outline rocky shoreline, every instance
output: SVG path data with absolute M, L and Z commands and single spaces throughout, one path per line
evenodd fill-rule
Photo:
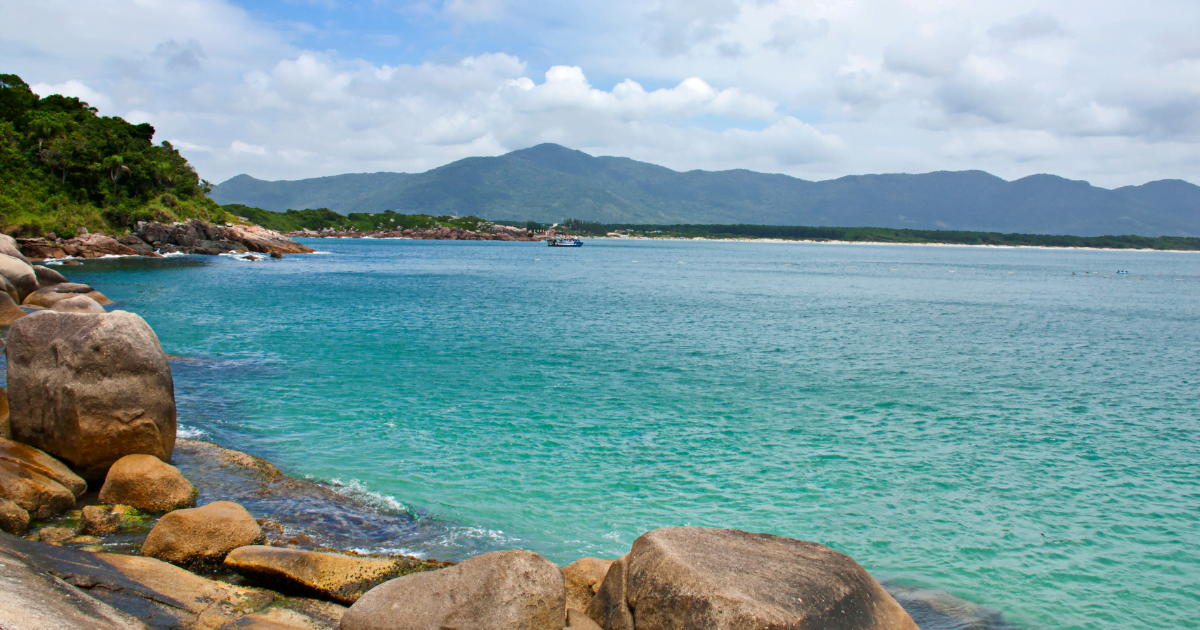
M 168 254 L 185 254 L 216 255 L 224 253 L 258 253 L 276 256 L 286 254 L 309 253 L 315 251 L 277 232 L 252 225 L 232 225 L 219 226 L 199 220 L 184 223 L 168 224 L 152 222 L 139 222 L 131 233 L 117 238 L 99 234 L 82 233 L 72 238 L 64 239 L 52 233 L 43 237 L 14 239 L 13 243 L 27 261 L 75 258 L 97 258 L 107 256 L 132 256 L 161 257 Z
M 622 558 L 583 558 L 564 567 L 525 550 L 492 551 L 452 563 L 410 556 L 361 554 L 313 538 L 319 519 L 301 523 L 317 504 L 331 505 L 348 500 L 320 484 L 291 478 L 264 460 L 204 442 L 177 439 L 175 393 L 170 364 L 154 332 L 137 314 L 103 309 L 98 291 L 32 265 L 15 243 L 0 238 L 0 277 L 6 278 L 1 300 L 40 294 L 50 305 L 10 321 L 6 342 L 8 391 L 0 388 L 0 531 L 0 576 L 14 586 L 0 591 L 0 628 L 291 628 L 360 630 L 469 628 L 505 630 L 665 630 L 669 628 L 835 628 L 847 630 L 915 630 L 918 626 L 896 599 L 851 558 L 816 543 L 736 530 L 671 527 L 646 532 Z M 166 233 L 139 225 L 138 237 L 148 246 L 203 247 L 217 235 L 247 247 L 280 242 L 273 235 L 208 232 L 188 223 L 195 233 L 173 225 Z M 256 512 L 275 501 L 293 515 L 283 524 Z M 372 521 L 360 518 L 359 527 L 371 529 Z
M 545 240 L 544 236 L 537 235 L 523 228 L 494 224 L 488 227 L 487 232 L 469 230 L 456 227 L 445 226 L 425 229 L 379 230 L 369 231 L 324 229 L 320 230 L 304 230 L 289 232 L 284 236 L 293 237 L 318 238 L 366 238 L 389 239 L 442 240 L 472 240 L 517 241 L 536 241 Z

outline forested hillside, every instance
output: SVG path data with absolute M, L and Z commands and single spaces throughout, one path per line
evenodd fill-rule
M 16 236 L 35 236 L 50 232 L 72 237 L 81 226 L 93 232 L 120 232 L 142 219 L 169 222 L 192 218 L 219 221 L 227 216 L 216 203 L 207 198 L 208 185 L 169 142 L 153 144 L 154 128 L 146 123 L 134 125 L 118 117 L 101 116 L 97 110 L 76 98 L 52 94 L 40 99 L 19 76 L 0 73 L 0 231 Z
M 377 173 L 267 183 L 242 174 L 214 188 L 212 196 L 222 204 L 241 203 L 273 210 L 327 208 L 343 213 L 373 213 L 387 210 L 415 214 L 477 216 L 490 220 L 530 220 L 555 223 L 571 217 L 608 224 L 758 224 L 784 226 L 834 226 L 1092 236 L 1110 234 L 1200 236 L 1200 187 L 1184 181 L 1168 180 L 1111 190 L 1051 175 L 1033 175 L 1010 182 L 980 170 L 913 174 L 856 175 L 815 182 L 782 175 L 743 170 L 682 172 L 626 158 L 593 156 L 553 144 L 544 144 L 496 157 L 470 157 L 420 174 Z

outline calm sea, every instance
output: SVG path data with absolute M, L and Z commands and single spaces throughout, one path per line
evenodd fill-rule
M 563 564 L 585 555 L 618 557 L 648 528 L 685 524 L 748 529 L 821 542 L 854 557 L 897 592 L 945 592 L 985 607 L 971 614 L 1022 628 L 1198 628 L 1200 616 L 1200 254 L 867 245 L 590 241 L 581 249 L 554 249 L 533 243 L 313 240 L 321 254 L 254 263 L 224 257 L 105 261 L 61 269 L 75 280 L 91 283 L 149 321 L 171 354 L 184 432 L 266 457 L 292 474 L 314 478 L 442 528 L 436 539 L 394 540 L 380 546 L 452 559 L 482 549 L 525 546 Z

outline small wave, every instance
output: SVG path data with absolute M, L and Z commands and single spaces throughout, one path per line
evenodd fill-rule
M 164 253 L 158 252 L 163 258 L 170 257 L 174 257 L 187 256 L 188 254 L 181 252 L 170 252 Z
M 181 424 L 177 424 L 176 434 L 178 438 L 189 439 L 200 439 L 208 435 L 207 432 L 201 429 Z
M 408 508 L 394 497 L 371 490 L 358 479 L 350 479 L 347 483 L 335 477 L 327 483 L 328 487 L 342 495 L 368 505 L 383 512 L 396 514 L 411 513 Z

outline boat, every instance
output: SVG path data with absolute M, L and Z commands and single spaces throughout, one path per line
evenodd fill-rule
M 1120 275 L 1127 275 L 1129 272 L 1125 270 L 1118 270 L 1116 273 Z
M 553 247 L 580 247 L 584 244 L 580 239 L 576 238 L 552 237 L 547 239 L 548 246 Z

